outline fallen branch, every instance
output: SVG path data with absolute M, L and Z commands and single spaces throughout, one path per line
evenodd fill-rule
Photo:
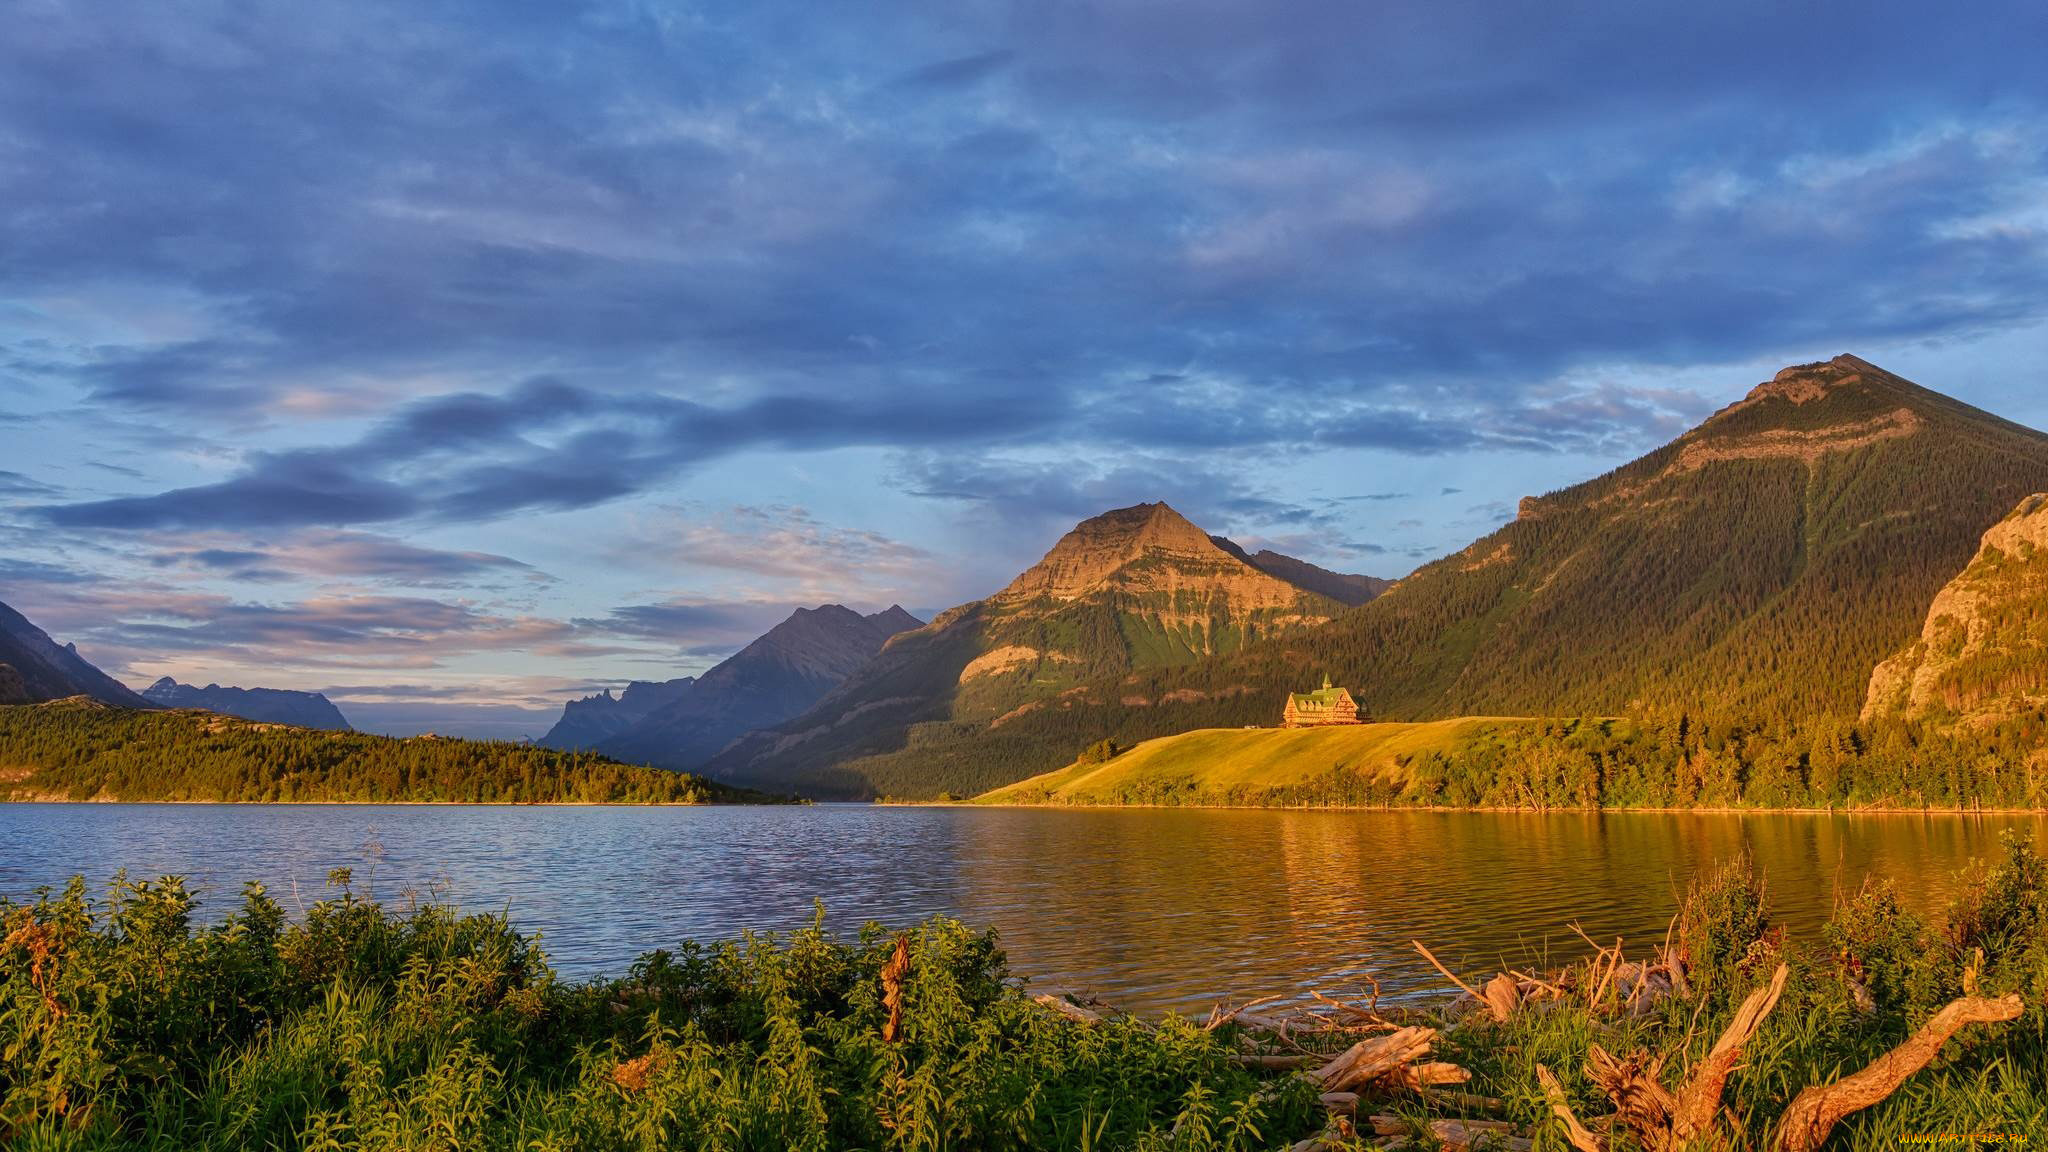
M 1455 985 L 1475 999 L 1483 1001 L 1484 997 L 1477 991 L 1460 979 L 1446 967 L 1419 940 L 1411 940 L 1412 946 L 1441 973 Z
M 1083 1024 L 1094 1025 L 1102 1022 L 1103 1018 L 1100 1014 L 1071 1002 L 1064 997 L 1048 993 L 1032 996 L 1034 1002 Z
M 1568 1141 L 1580 1152 L 1606 1152 L 1605 1142 L 1591 1132 L 1579 1121 L 1571 1108 L 1560 1083 L 1547 1067 L 1538 1063 L 1536 1067 L 1537 1075 L 1553 1114 L 1564 1124 Z
M 1408 1027 L 1388 1034 L 1359 1042 L 1310 1075 L 1325 1092 L 1354 1091 L 1363 1085 L 1391 1074 L 1399 1074 L 1409 1065 L 1427 1058 L 1438 1032 L 1433 1028 Z
M 1800 1092 L 1782 1115 L 1773 1138 L 1773 1147 L 1783 1152 L 1812 1152 L 1822 1146 L 1834 1125 L 1846 1116 L 1887 1099 L 1909 1078 L 1929 1063 L 1955 1034 L 1970 1023 L 2000 1023 L 2016 1019 L 2023 1014 L 2023 999 L 2016 994 L 1997 999 L 1968 996 L 1948 1004 L 1905 1042 L 1856 1073 L 1830 1084 L 1811 1086 Z

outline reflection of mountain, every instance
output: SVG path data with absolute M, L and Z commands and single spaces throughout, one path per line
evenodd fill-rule
M 74 645 L 57 645 L 48 635 L 10 607 L 0 603 L 0 666 L 10 671 L 0 673 L 0 701 L 31 702 L 86 695 L 107 703 L 133 707 L 148 707 L 145 700 L 79 656 Z
M 182 684 L 165 676 L 146 689 L 142 696 L 152 703 L 169 708 L 201 709 L 261 722 L 285 724 L 308 728 L 349 731 L 351 727 L 338 708 L 320 693 L 262 688 L 247 689 L 210 684 L 203 688 Z
M 537 743 L 564 750 L 590 748 L 629 729 L 653 711 L 678 700 L 695 681 L 691 676 L 662 682 L 633 681 L 615 698 L 609 690 L 566 703 L 560 718 Z
M 597 745 L 600 750 L 619 759 L 681 769 L 696 768 L 744 733 L 776 724 L 802 712 L 872 659 L 892 637 L 921 623 L 898 605 L 866 617 L 840 605 L 832 604 L 798 611 L 676 694 L 675 698 Z

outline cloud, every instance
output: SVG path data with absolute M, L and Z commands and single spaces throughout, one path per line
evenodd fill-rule
M 47 497 L 57 495 L 59 490 L 49 485 L 44 484 L 18 472 L 0 470 L 0 496 L 18 496 Z
M 361 532 L 312 530 L 289 534 L 275 542 L 260 540 L 246 543 L 240 538 L 215 536 L 240 546 L 192 546 L 207 538 L 205 534 L 176 536 L 176 544 L 153 553 L 149 562 L 156 567 L 197 569 L 247 581 L 270 582 L 290 580 L 366 580 L 413 587 L 479 587 L 507 578 L 533 583 L 552 583 L 554 578 L 516 559 L 491 553 L 428 548 L 386 536 Z
M 800 604 L 760 600 L 722 601 L 677 597 L 665 601 L 618 606 L 602 617 L 576 619 L 577 626 L 588 631 L 662 645 L 680 656 L 722 658 L 787 618 Z

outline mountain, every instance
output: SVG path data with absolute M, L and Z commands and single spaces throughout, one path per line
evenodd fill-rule
M 321 693 L 263 688 L 247 689 L 210 684 L 203 688 L 182 684 L 169 677 L 162 677 L 142 693 L 143 699 L 166 708 L 201 709 L 258 722 L 284 724 L 307 728 L 346 731 L 353 730 L 338 708 Z
M 14 695 L 21 702 L 45 701 L 84 694 L 106 703 L 129 707 L 149 707 L 142 698 L 80 657 L 72 644 L 59 645 L 17 611 L 0 602 L 0 664 L 11 668 L 12 676 L 0 672 L 0 696 Z
M 1872 673 L 1864 710 L 1866 720 L 1888 715 L 1919 716 L 1935 711 L 1978 720 L 2038 710 L 2048 703 L 2048 494 L 2028 496 L 2010 515 L 1986 532 L 1971 563 L 1935 596 L 1920 636 Z
M 723 752 L 709 768 L 740 781 L 777 781 L 782 788 L 800 784 L 827 795 L 870 795 L 876 790 L 872 778 L 839 770 L 862 756 L 899 753 L 930 735 L 945 739 L 979 736 L 1037 712 L 1059 713 L 1079 686 L 1145 669 L 1195 664 L 1266 638 L 1325 622 L 1344 609 L 1342 603 L 1274 577 L 1215 540 L 1162 502 L 1110 511 L 1076 525 L 1038 562 L 994 596 L 950 609 L 925 626 L 896 638 L 874 660 L 807 712 L 774 732 L 756 733 Z M 977 742 L 971 752 L 987 770 L 1002 759 L 993 747 Z
M 618 759 L 680 769 L 698 767 L 746 732 L 778 724 L 803 712 L 871 659 L 896 635 L 921 623 L 898 605 L 867 617 L 835 603 L 813 609 L 801 609 L 738 652 L 702 675 L 684 694 L 597 746 L 601 752 Z
M 1395 581 L 1363 575 L 1339 573 L 1268 549 L 1249 555 L 1238 545 L 1224 537 L 1212 536 L 1211 540 L 1219 547 L 1258 569 L 1299 588 L 1325 596 L 1347 606 L 1356 606 L 1372 600 L 1393 586 Z
M 1080 749 L 1106 737 L 1125 744 L 1189 729 L 1275 723 L 1285 695 L 1330 674 L 1377 720 L 1416 721 L 1467 715 L 1608 716 L 1638 711 L 1785 720 L 1859 715 L 1873 667 L 1919 635 L 1932 598 L 1974 556 L 1981 536 L 2028 494 L 2048 490 L 2048 437 L 1929 390 L 1852 356 L 1788 368 L 1676 440 L 1599 478 L 1522 503 L 1518 518 L 1461 551 L 1427 566 L 1326 626 L 1287 633 L 1224 658 L 1073 678 L 1053 708 L 918 727 L 896 744 L 829 741 L 805 764 L 785 750 L 779 780 L 825 790 L 869 789 L 900 796 L 979 792 L 1069 763 Z M 952 719 L 935 709 L 914 720 Z
M 544 746 L 566 750 L 596 747 L 600 742 L 620 734 L 646 718 L 650 713 L 679 699 L 696 681 L 692 676 L 660 682 L 633 681 L 615 698 L 609 690 L 566 703 L 561 717 L 537 743 Z

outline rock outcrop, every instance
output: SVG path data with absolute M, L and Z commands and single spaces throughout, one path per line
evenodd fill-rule
M 143 692 L 143 697 L 151 703 L 168 708 L 206 710 L 258 722 L 282 724 L 313 729 L 344 731 L 353 730 L 339 709 L 322 694 L 315 692 L 261 688 L 244 688 L 211 684 L 201 687 L 183 684 L 164 676 Z
M 1886 715 L 1924 715 L 1938 710 L 1973 719 L 1989 719 L 2048 706 L 2048 494 L 2036 494 L 2023 501 L 2007 518 L 1988 530 L 1968 567 L 1935 596 L 1919 639 L 1874 669 L 1864 709 L 1865 719 Z

